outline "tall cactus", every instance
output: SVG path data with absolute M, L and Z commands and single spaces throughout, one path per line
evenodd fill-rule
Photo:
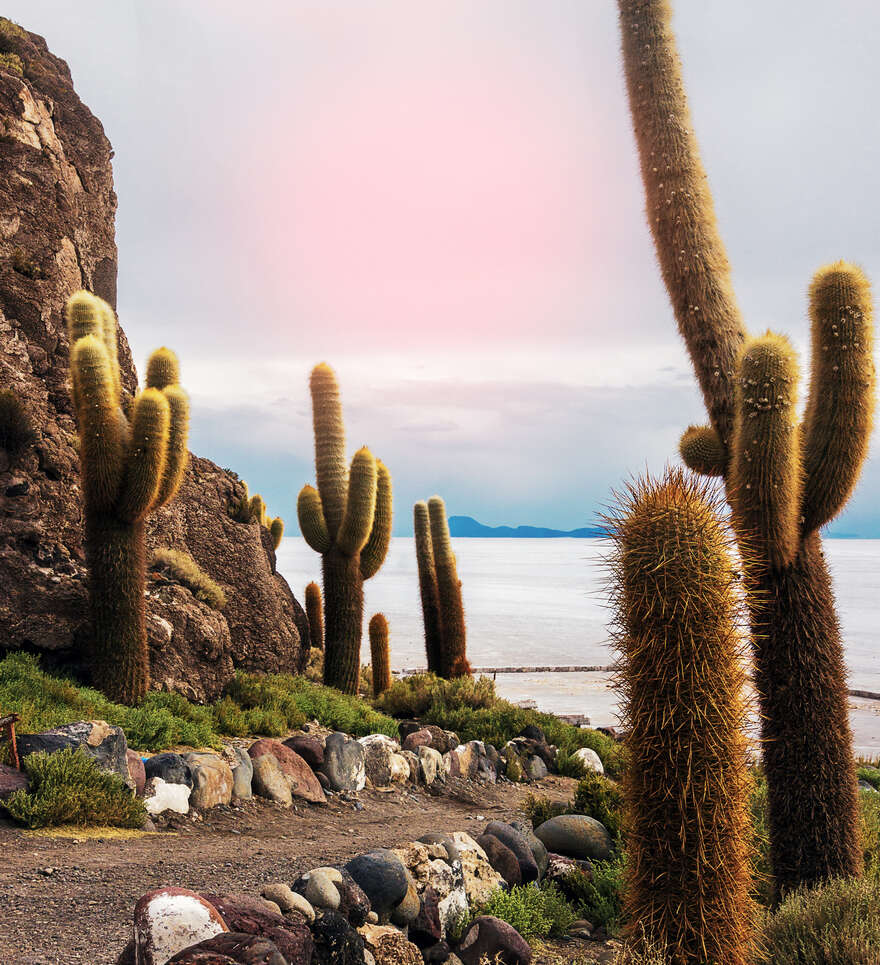
M 461 587 L 451 541 L 444 501 L 437 495 L 428 500 L 427 509 L 430 528 L 430 539 L 419 538 L 419 527 L 422 523 L 417 523 L 417 553 L 421 555 L 431 552 L 431 558 L 425 556 L 425 582 L 429 578 L 432 568 L 435 575 L 439 616 L 439 649 L 436 654 L 437 674 L 448 679 L 472 674 L 466 651 L 466 626 L 462 600 Z M 428 620 L 426 611 L 426 649 L 430 649 L 428 633 Z M 422 515 L 416 503 L 416 519 Z M 422 566 L 420 562 L 420 583 L 422 579 Z M 423 591 L 423 609 L 425 596 Z
M 284 532 L 284 520 L 280 517 L 274 517 L 269 523 L 268 528 L 273 542 L 273 546 L 276 551 L 280 548 Z
M 374 697 L 378 697 L 391 687 L 392 680 L 390 663 L 388 622 L 383 613 L 376 613 L 369 621 L 368 629 L 371 652 L 372 684 Z
M 170 501 L 180 487 L 187 463 L 188 399 L 178 384 L 178 359 L 166 348 L 153 353 L 147 367 L 147 387 L 135 397 L 128 418 L 121 407 L 121 381 L 118 363 L 116 317 L 109 305 L 83 290 L 67 300 L 66 317 L 70 341 L 71 388 L 78 424 L 92 623 L 92 671 L 95 683 L 110 699 L 130 704 L 142 697 L 149 687 L 149 660 L 145 624 L 145 520 L 148 514 Z
M 705 400 L 711 425 L 687 429 L 679 447 L 684 461 L 698 473 L 723 476 L 739 539 L 753 547 L 760 565 L 752 568 L 748 592 L 769 799 L 771 855 L 777 898 L 792 887 L 860 872 L 857 796 L 843 654 L 833 594 L 817 530 L 840 512 L 856 484 L 867 452 L 875 394 L 871 300 L 868 281 L 857 267 L 838 261 L 817 271 L 809 291 L 812 332 L 811 384 L 803 423 L 798 428 L 794 412 L 798 368 L 789 344 L 777 336 L 748 339 L 733 292 L 728 263 L 691 124 L 667 0 L 620 0 L 623 58 L 651 226 L 663 276 Z
M 633 943 L 658 944 L 670 961 L 685 965 L 747 965 L 751 960 L 755 908 L 748 897 L 751 885 L 744 687 L 739 583 L 731 561 L 731 540 L 719 516 L 718 499 L 706 485 L 677 469 L 663 479 L 634 485 L 624 497 L 611 526 L 615 549 L 613 565 L 624 720 L 629 761 L 624 781 L 627 822 L 626 911 Z
M 427 502 L 419 501 L 414 504 L 414 522 L 415 546 L 419 578 L 420 593 L 424 625 L 425 643 L 428 672 L 441 675 L 442 633 L 440 621 L 440 611 L 439 594 L 431 537 L 429 514 Z
M 310 380 L 316 453 L 317 488 L 307 485 L 300 491 L 297 506 L 299 522 L 304 538 L 315 551 L 321 554 L 324 590 L 325 632 L 324 683 L 350 694 L 357 694 L 363 617 L 363 582 L 377 573 L 386 557 L 391 535 L 392 503 L 391 478 L 387 468 L 364 447 L 354 455 L 350 472 L 346 472 L 344 425 L 337 381 L 330 366 L 321 363 L 313 369 Z
M 309 641 L 311 649 L 324 650 L 324 634 L 321 591 L 319 585 L 311 581 L 306 587 L 305 594 L 306 610 L 309 626 Z

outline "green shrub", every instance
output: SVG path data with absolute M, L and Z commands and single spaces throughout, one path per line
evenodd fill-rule
M 540 887 L 534 885 L 514 886 L 507 891 L 496 890 L 476 914 L 494 916 L 510 924 L 525 938 L 562 937 L 575 919 L 574 911 L 554 883 L 550 883 Z
M 562 892 L 574 905 L 578 916 L 590 921 L 595 927 L 604 927 L 609 935 L 615 934 L 621 923 L 623 879 L 625 857 L 622 853 L 608 861 L 594 862 L 590 874 L 575 868 L 568 873 L 562 883 Z
M 145 822 L 146 810 L 143 802 L 135 797 L 119 776 L 101 771 L 93 759 L 78 749 L 65 749 L 50 755 L 42 752 L 29 755 L 24 759 L 24 766 L 31 783 L 29 789 L 17 791 L 0 805 L 16 822 L 32 828 L 69 824 L 110 826 L 138 828 Z
M 34 433 L 30 418 L 17 394 L 11 390 L 0 390 L 0 449 L 4 449 L 13 460 L 17 457 L 34 441 Z
M 435 676 L 432 672 L 408 676 L 398 680 L 376 700 L 376 706 L 384 712 L 394 717 L 405 718 L 421 717 L 436 705 L 475 709 L 491 707 L 497 702 L 493 681 L 484 675 L 477 678 L 465 676 L 448 680 Z
M 151 569 L 166 573 L 170 578 L 188 588 L 194 597 L 214 609 L 219 611 L 225 608 L 227 601 L 223 588 L 204 572 L 190 555 L 184 552 L 168 548 L 161 548 L 154 551 L 151 562 Z
M 532 823 L 533 828 L 537 828 L 546 821 L 552 818 L 568 812 L 568 806 L 562 802 L 552 801 L 547 796 L 539 796 L 529 793 L 523 800 L 520 806 Z
M 24 72 L 23 64 L 20 57 L 14 53 L 0 53 L 0 69 L 9 71 L 18 75 L 22 76 Z
M 870 764 L 863 764 L 858 767 L 857 772 L 858 779 L 866 782 L 872 785 L 876 790 L 880 791 L 880 768 Z
M 449 943 L 453 948 L 458 946 L 464 938 L 471 924 L 472 918 L 469 910 L 465 909 L 461 909 L 452 912 L 447 920 L 446 927 L 446 937 Z
M 866 874 L 880 881 L 880 794 L 865 791 L 860 794 L 860 837 L 864 853 Z
M 770 965 L 873 965 L 880 961 L 880 884 L 869 877 L 833 881 L 818 889 L 798 891 L 785 899 L 776 913 L 768 918 L 764 935 L 764 947 L 759 962 Z
M 752 872 L 753 883 L 752 896 L 763 905 L 769 907 L 773 901 L 773 880 L 770 861 L 769 813 L 768 790 L 766 780 L 760 770 L 754 768 L 753 773 L 754 781 L 750 795 L 749 804 L 753 831 Z
M 587 815 L 601 822 L 610 833 L 615 844 L 620 844 L 623 833 L 623 810 L 624 806 L 622 790 L 616 782 L 592 771 L 578 783 L 571 808 L 571 813 Z

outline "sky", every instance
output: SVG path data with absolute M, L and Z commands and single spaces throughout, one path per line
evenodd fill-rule
M 164 343 L 177 350 L 192 403 L 191 449 L 237 471 L 296 534 L 296 493 L 315 476 L 308 375 L 315 362 L 329 361 L 340 379 L 350 454 L 365 443 L 391 468 L 395 489 L 395 533 L 410 533 L 412 502 L 440 492 L 451 514 L 472 515 L 487 524 L 533 524 L 567 529 L 591 524 L 624 479 L 675 462 L 680 433 L 706 418 L 653 254 L 623 82 L 614 0 L 272 0 L 5 0 L 2 13 L 47 38 L 51 50 L 69 62 L 78 93 L 102 122 L 115 150 L 120 317 L 141 370 L 149 351 Z M 880 130 L 870 105 L 880 83 L 876 45 L 880 8 L 867 0 L 807 1 L 742 0 L 736 5 L 675 0 L 675 19 L 692 113 L 747 326 L 788 332 L 807 362 L 806 289 L 813 271 L 828 261 L 846 257 L 880 280 Z M 867 464 L 859 489 L 830 534 L 880 537 L 880 451 Z

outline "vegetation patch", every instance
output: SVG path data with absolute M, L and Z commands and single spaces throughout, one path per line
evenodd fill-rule
M 204 572 L 189 554 L 169 548 L 161 548 L 154 551 L 151 562 L 151 569 L 165 573 L 173 580 L 188 588 L 194 597 L 219 612 L 225 608 L 227 601 L 225 593 L 221 586 Z
M 12 459 L 17 458 L 34 440 L 35 436 L 32 424 L 23 404 L 14 391 L 10 390 L 0 390 L 0 449 L 4 449 Z
M 135 797 L 119 776 L 101 771 L 95 762 L 80 749 L 68 748 L 50 755 L 43 752 L 27 755 L 23 764 L 31 783 L 29 790 L 18 790 L 0 805 L 16 822 L 32 829 L 60 825 L 103 825 L 138 829 L 147 818 L 144 802 Z
M 24 74 L 24 67 L 20 57 L 14 53 L 0 53 L 0 69 L 12 72 L 20 76 Z
M 534 885 L 515 886 L 506 891 L 496 890 L 486 903 L 477 911 L 475 915 L 492 915 L 513 926 L 525 938 L 558 938 L 563 936 L 576 918 L 572 907 L 554 883 L 549 883 L 539 887 Z
M 622 902 L 625 855 L 621 853 L 610 860 L 593 862 L 592 873 L 586 873 L 576 868 L 571 870 L 561 884 L 561 890 L 565 896 L 576 908 L 578 916 L 590 921 L 596 927 L 603 927 L 610 936 L 616 934 L 622 923 Z

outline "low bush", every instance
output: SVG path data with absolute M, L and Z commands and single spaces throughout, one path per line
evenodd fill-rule
M 759 962 L 770 965 L 873 965 L 880 961 L 880 883 L 869 877 L 833 881 L 820 888 L 799 891 L 787 897 L 774 915 L 768 917 L 764 933 L 764 945 Z
M 590 921 L 596 927 L 603 927 L 609 935 L 615 935 L 621 925 L 623 877 L 625 857 L 622 853 L 607 861 L 593 863 L 592 872 L 587 873 L 576 868 L 571 870 L 561 884 L 561 889 L 566 898 L 574 905 L 578 916 Z
M 376 700 L 376 706 L 384 712 L 396 718 L 422 717 L 433 707 L 439 705 L 450 707 L 477 709 L 491 707 L 498 701 L 492 680 L 484 675 L 477 678 L 469 676 L 446 680 L 431 673 L 411 675 L 396 681 Z
M 151 561 L 151 569 L 167 574 L 171 579 L 189 589 L 194 597 L 214 609 L 219 611 L 225 608 L 227 601 L 225 593 L 221 586 L 204 572 L 190 555 L 184 552 L 168 548 L 161 548 L 154 551 Z
M 858 779 L 866 782 L 872 785 L 876 790 L 880 791 L 880 768 L 871 764 L 860 764 L 857 770 Z
M 619 846 L 623 838 L 623 814 L 624 806 L 622 790 L 617 782 L 594 772 L 589 772 L 577 785 L 573 799 L 569 805 L 559 802 L 553 802 L 549 798 L 528 795 L 521 806 L 531 820 L 534 828 L 553 817 L 563 814 L 580 814 L 590 816 L 602 823 L 609 832 L 616 846 Z
M 510 924 L 525 938 L 557 938 L 563 936 L 576 917 L 572 907 L 554 883 L 549 883 L 539 887 L 534 885 L 514 886 L 507 891 L 499 890 L 494 892 L 486 904 L 478 910 L 477 915 L 492 915 Z
M 568 806 L 562 802 L 552 801 L 547 796 L 537 796 L 530 793 L 523 800 L 520 806 L 530 820 L 535 829 L 546 821 L 563 814 L 568 813 Z
M 70 824 L 140 828 L 145 821 L 146 811 L 143 801 L 135 797 L 119 776 L 101 771 L 93 759 L 78 749 L 65 749 L 50 755 L 42 752 L 29 755 L 24 759 L 24 767 L 31 782 L 28 790 L 18 790 L 0 805 L 16 822 L 32 828 Z

